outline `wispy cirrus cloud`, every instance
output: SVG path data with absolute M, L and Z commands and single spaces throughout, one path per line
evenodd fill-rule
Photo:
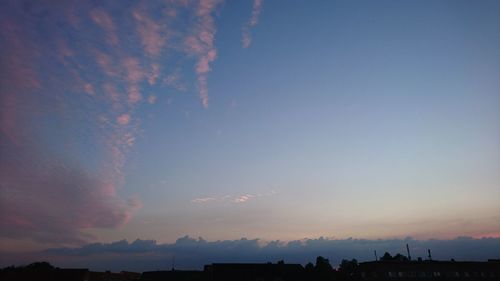
M 125 79 L 128 84 L 128 102 L 131 104 L 135 104 L 142 100 L 142 96 L 139 84 L 145 75 L 140 64 L 139 60 L 133 57 L 128 57 L 123 60 L 123 66 L 126 72 Z
M 148 78 L 148 83 L 151 85 L 155 85 L 160 75 L 160 68 L 159 64 L 155 63 L 151 65 L 151 71 Z
M 120 42 L 116 33 L 116 28 L 114 23 L 110 15 L 105 11 L 99 8 L 95 8 L 90 11 L 90 15 L 93 21 L 103 29 L 106 33 L 106 41 L 112 45 L 116 45 Z
M 251 45 L 252 39 L 250 29 L 251 31 L 251 28 L 257 25 L 262 8 L 263 0 L 254 0 L 253 3 L 252 13 L 250 18 L 248 22 L 242 27 L 242 44 L 243 48 L 247 48 Z
M 246 195 L 242 195 L 235 198 L 233 200 L 234 203 L 244 203 L 256 197 L 255 195 L 249 194 L 244 194 Z
M 116 77 L 118 74 L 118 70 L 111 56 L 100 51 L 96 50 L 94 50 L 94 58 L 96 62 L 100 67 L 103 72 L 108 76 L 112 77 Z
M 86 111 L 79 108 L 71 108 L 71 114 L 66 114 L 64 109 L 68 107 L 69 101 L 62 90 L 52 90 L 54 86 L 46 81 L 55 81 L 51 73 L 40 73 L 38 65 L 44 58 L 38 55 L 41 51 L 50 54 L 50 46 L 35 43 L 38 38 L 30 32 L 33 22 L 25 22 L 19 26 L 4 25 L 1 35 L 3 51 L 0 55 L 7 73 L 11 73 L 15 77 L 1 76 L 0 91 L 2 119 L 0 145 L 0 195 L 0 236 L 14 239 L 27 238 L 43 243 L 70 244 L 82 244 L 94 238 L 84 230 L 95 228 L 114 228 L 125 224 L 140 206 L 139 200 L 134 198 L 124 199 L 117 195 L 117 183 L 105 175 L 93 172 L 80 162 L 72 149 L 65 150 L 64 145 L 73 148 L 68 135 L 68 127 L 63 127 L 57 139 L 61 144 L 60 150 L 55 152 L 47 147 L 47 138 L 43 138 L 33 127 L 43 128 L 43 120 L 50 114 L 55 119 L 64 119 L 70 124 L 81 117 L 92 123 Z M 95 93 L 96 89 L 89 83 L 83 83 L 83 89 L 90 95 Z M 76 55 L 74 51 L 66 46 L 62 56 L 71 57 Z M 5 138 L 14 129 L 18 132 L 15 137 Z M 80 106 L 91 110 L 88 103 L 82 102 Z M 10 15 L 2 14 L 1 19 L 9 19 Z M 51 78 L 41 82 L 40 76 Z M 45 90 L 50 90 L 50 96 L 45 95 Z M 15 6 L 5 10 L 20 8 Z M 15 35 L 9 32 L 15 29 Z M 68 79 L 75 76 L 68 74 Z M 23 44 L 19 44 L 21 37 Z
M 154 57 L 159 55 L 164 46 L 166 42 L 167 37 L 165 28 L 161 25 L 148 16 L 146 12 L 138 8 L 137 8 L 132 11 L 133 18 L 134 18 L 136 22 L 136 28 L 140 38 L 145 51 L 149 55 Z
M 233 195 L 215 196 L 203 197 L 192 199 L 191 202 L 200 204 L 200 203 L 223 202 L 228 202 L 237 204 L 244 203 L 245 203 L 253 199 L 275 195 L 277 193 L 274 191 L 269 191 L 271 192 L 264 193 L 260 193 L 252 194 L 248 193 L 239 195 Z
M 140 136 L 141 114 L 147 111 L 145 106 L 158 106 L 163 99 L 166 105 L 172 103 L 171 92 L 196 89 L 189 84 L 196 85 L 202 106 L 208 108 L 208 77 L 212 64 L 217 59 L 215 14 L 222 0 L 184 0 L 154 1 L 147 6 L 140 4 L 130 6 L 107 3 L 69 1 L 56 7 L 42 0 L 26 5 L 26 0 L 4 2 L 0 14 L 0 43 L 3 74 L 0 78 L 0 163 L 1 167 L 0 198 L 0 237 L 22 237 L 45 243 L 82 243 L 94 239 L 88 231 L 94 228 L 115 228 L 125 224 L 141 205 L 139 199 L 123 197 L 120 192 L 126 178 L 123 172 L 128 154 Z M 248 201 L 250 196 L 234 196 L 233 200 Z M 190 83 L 186 71 L 194 72 L 196 78 Z M 212 200 L 201 198 L 194 203 L 208 202 Z M 186 59 L 194 59 L 194 65 L 185 63 Z M 44 26 L 45 33 L 38 32 L 40 26 Z
M 182 80 L 181 74 L 179 73 L 179 69 L 178 69 L 173 72 L 165 76 L 162 80 L 163 84 L 167 86 L 172 87 L 181 92 L 185 91 L 187 90 L 187 86 L 185 84 Z
M 217 198 L 213 197 L 205 197 L 201 198 L 197 198 L 190 201 L 193 203 L 204 203 L 217 200 Z
M 197 78 L 199 94 L 203 107 L 208 108 L 209 103 L 208 90 L 208 73 L 210 70 L 210 63 L 216 59 L 217 51 L 214 45 L 216 30 L 213 14 L 217 6 L 222 1 L 214 0 L 200 0 L 196 9 L 197 23 L 194 28 L 191 35 L 187 36 L 185 40 L 186 50 L 188 53 L 197 57 L 197 61 L 195 69 L 198 76 Z

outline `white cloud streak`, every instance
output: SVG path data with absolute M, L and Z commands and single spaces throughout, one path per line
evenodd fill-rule
M 252 39 L 250 29 L 255 26 L 257 25 L 262 8 L 262 6 L 263 0 L 254 0 L 253 5 L 252 12 L 251 16 L 249 20 L 242 28 L 242 44 L 243 48 L 247 48 L 251 45 Z

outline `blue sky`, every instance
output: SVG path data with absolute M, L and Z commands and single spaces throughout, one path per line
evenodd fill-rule
M 319 237 L 384 239 L 405 237 L 450 239 L 462 235 L 476 237 L 500 237 L 500 101 L 499 2 L 491 1 L 248 1 L 187 0 L 183 1 L 65 2 L 57 5 L 49 2 L 9 1 L 2 3 L 1 59 L 0 95 L 2 103 L 0 242 L 7 251 L 30 250 L 141 238 L 170 244 L 186 234 L 211 240 L 237 239 L 290 240 Z

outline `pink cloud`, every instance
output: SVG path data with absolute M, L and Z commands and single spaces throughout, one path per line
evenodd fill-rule
M 169 74 L 163 79 L 163 83 L 168 86 L 172 87 L 179 91 L 186 91 L 187 87 L 186 86 L 181 80 L 181 76 L 178 70 L 174 72 L 170 74 Z
M 151 104 L 155 104 L 157 99 L 158 98 L 154 95 L 150 95 L 148 98 L 148 102 Z
M 103 86 L 103 88 L 108 99 L 114 106 L 119 105 L 120 95 L 118 91 L 114 85 L 110 83 L 105 83 Z
M 103 29 L 106 33 L 106 40 L 109 44 L 113 45 L 117 45 L 119 42 L 119 40 L 116 34 L 116 29 L 113 21 L 110 15 L 109 15 L 103 10 L 96 8 L 90 11 L 90 16 L 93 21 Z
M 135 104 L 142 100 L 142 95 L 140 92 L 139 84 L 145 76 L 146 76 L 141 67 L 138 60 L 132 57 L 128 57 L 123 60 L 123 65 L 125 69 L 125 80 L 129 85 L 127 90 L 128 94 L 128 102 L 131 104 Z
M 117 118 L 117 122 L 121 125 L 125 125 L 129 124 L 130 120 L 130 115 L 128 114 L 123 114 L 118 117 Z
M 94 50 L 95 59 L 97 63 L 101 68 L 103 72 L 109 76 L 113 77 L 117 76 L 117 73 L 116 68 L 113 64 L 112 60 L 110 56 L 102 52 L 96 50 L 95 52 Z
M 202 104 L 204 108 L 208 108 L 208 104 L 209 100 L 208 92 L 207 79 L 206 75 L 202 75 L 198 77 L 199 95 L 202 102 Z
M 250 20 L 249 23 L 250 26 L 255 26 L 258 22 L 259 16 L 261 12 L 263 0 L 254 0 L 253 5 L 252 15 Z
M 244 194 L 235 196 L 231 195 L 219 196 L 215 196 L 196 198 L 191 200 L 192 203 L 199 203 L 220 202 L 229 202 L 238 204 L 247 202 L 248 201 L 256 198 L 275 195 L 276 193 L 275 191 L 271 191 L 266 193 L 252 194 Z
M 207 16 L 211 16 L 210 15 L 215 7 L 219 1 L 215 0 L 200 0 L 197 10 L 197 15 L 201 17 Z
M 156 82 L 160 74 L 160 66 L 157 64 L 152 64 L 151 67 L 151 72 L 148 78 L 148 82 L 151 86 L 152 85 L 156 84 Z
M 233 200 L 234 203 L 244 203 L 253 198 L 257 196 L 249 194 L 248 194 L 244 194 L 246 195 L 242 195 L 238 197 Z
M 197 198 L 190 201 L 193 203 L 206 203 L 212 201 L 217 200 L 216 198 L 212 197 L 205 197 L 203 198 Z
M 163 81 L 166 85 L 171 86 L 175 83 L 179 81 L 180 77 L 178 72 L 167 75 L 163 80 Z
M 216 56 L 216 51 L 215 49 L 211 49 L 208 53 L 200 57 L 196 67 L 196 72 L 199 74 L 204 74 L 210 71 L 211 70 L 209 64 L 211 62 L 215 60 Z
M 206 73 L 210 71 L 209 61 L 207 57 L 206 56 L 202 56 L 199 60 L 196 66 L 196 71 L 198 74 L 202 74 Z
M 201 42 L 196 36 L 190 35 L 185 40 L 186 49 L 187 53 L 196 55 L 201 54 L 204 52 L 204 47 Z
M 148 96 L 141 92 L 145 84 L 171 87 L 184 92 L 187 87 L 181 76 L 182 66 L 168 75 L 161 75 L 161 71 L 166 71 L 169 61 L 164 65 L 163 49 L 170 47 L 172 52 L 179 51 L 193 59 L 193 68 L 201 102 L 206 109 L 209 105 L 208 76 L 218 55 L 215 46 L 216 27 L 214 15 L 221 0 L 167 0 L 168 12 L 161 20 L 171 21 L 176 20 L 177 11 L 188 14 L 191 20 L 184 29 L 170 38 L 171 31 L 166 23 L 139 9 L 128 10 L 132 33 L 136 34 L 145 56 L 132 55 L 130 48 L 116 48 L 120 43 L 118 28 L 124 26 L 102 8 L 91 8 L 87 5 L 70 6 L 61 13 L 48 13 L 45 19 L 28 19 L 19 26 L 5 18 L 0 20 L 2 43 L 1 61 L 6 73 L 0 77 L 0 84 L 5 85 L 0 96 L 0 123 L 2 155 L 0 159 L 1 196 L 0 201 L 0 237 L 29 238 L 44 242 L 81 243 L 93 238 L 87 231 L 94 228 L 114 228 L 125 224 L 141 205 L 138 200 L 119 197 L 119 188 L 124 184 L 123 165 L 139 134 L 140 116 L 134 114 L 144 99 L 153 105 L 158 98 L 153 94 Z M 46 112 L 50 112 L 52 118 L 61 118 L 63 126 L 71 126 L 57 135 L 64 159 L 49 153 L 47 148 L 36 142 L 44 134 L 28 130 L 36 127 L 43 131 L 40 121 Z M 66 36 L 66 31 L 51 25 L 57 22 L 68 23 L 83 36 L 72 37 L 73 41 L 57 40 Z M 217 200 L 228 202 L 244 202 L 252 198 L 249 194 L 240 196 L 192 199 L 197 202 Z M 87 167 L 88 163 L 79 159 L 90 148 L 96 156 L 97 166 Z M 78 126 L 79 132 L 85 132 L 85 142 L 89 142 L 89 147 L 82 148 L 74 144 L 81 135 L 74 135 L 73 126 Z M 42 36 L 33 31 L 38 23 L 47 24 L 51 32 Z M 104 40 L 94 39 L 91 48 L 83 38 L 92 38 L 95 28 L 104 35 Z M 43 85 L 55 90 L 47 100 L 39 91 Z M 85 17 L 96 24 L 90 30 L 84 26 Z M 168 46 L 174 37 L 180 40 L 175 48 Z M 47 61 L 53 59 L 60 62 L 51 66 Z M 86 93 L 93 96 L 71 95 L 73 91 L 79 94 Z M 39 79 L 40 68 L 47 72 Z M 88 63 L 88 56 L 96 63 Z M 111 45 L 114 52 L 107 52 Z
M 143 78 L 144 74 L 142 70 L 138 59 L 130 57 L 128 57 L 123 60 L 123 65 L 125 69 L 126 73 L 125 77 L 127 81 L 128 82 L 132 84 L 136 84 L 140 82 Z
M 212 15 L 217 5 L 221 1 L 211 0 L 200 0 L 196 9 L 196 15 L 198 16 L 197 23 L 192 33 L 186 37 L 184 43 L 186 48 L 185 50 L 188 54 L 196 56 L 198 60 L 195 67 L 195 70 L 198 75 L 198 88 L 201 101 L 204 108 L 208 108 L 208 84 L 207 82 L 208 78 L 206 74 L 210 71 L 210 62 L 214 61 L 217 53 L 214 45 L 214 41 L 216 30 L 213 16 Z
M 256 25 L 257 25 L 262 8 L 262 4 L 263 0 L 254 0 L 253 4 L 252 13 L 252 14 L 248 22 L 243 26 L 242 31 L 242 44 L 243 48 L 248 48 L 250 45 L 252 40 L 251 36 L 250 29 Z
M 87 94 L 92 95 L 96 94 L 95 93 L 94 89 L 92 85 L 93 84 L 87 83 L 85 83 L 84 86 L 84 90 Z
M 251 41 L 252 41 L 250 33 L 248 31 L 244 31 L 242 35 L 242 44 L 243 48 L 247 48 L 251 45 Z
M 31 239 L 41 242 L 65 244 L 82 243 L 94 238 L 87 231 L 96 228 L 114 228 L 122 226 L 141 205 L 137 198 L 121 198 L 118 191 L 125 179 L 122 172 L 126 157 L 137 137 L 140 118 L 130 115 L 142 99 L 140 87 L 146 78 L 155 84 L 159 78 L 159 67 L 153 64 L 151 76 L 142 70 L 143 61 L 131 57 L 123 50 L 108 54 L 97 46 L 90 49 L 78 37 L 68 45 L 62 38 L 61 30 L 53 26 L 51 32 L 42 36 L 34 32 L 34 25 L 68 21 L 67 14 L 61 13 L 60 18 L 52 18 L 55 14 L 48 13 L 45 19 L 32 20 L 26 17 L 26 22 L 16 24 L 17 18 L 10 22 L 7 17 L 0 19 L 1 26 L 2 50 L 0 54 L 4 75 L 0 76 L 0 146 L 2 150 L 0 161 L 0 238 Z M 107 43 L 114 45 L 119 42 L 112 18 L 105 11 L 84 9 L 80 12 L 87 15 L 106 32 Z M 49 113 L 51 118 L 62 120 L 59 133 L 55 136 L 46 136 L 44 119 Z M 44 143 L 56 140 L 43 138 L 57 137 L 58 153 L 52 155 L 53 148 L 44 147 Z M 90 150 L 95 161 L 90 169 L 87 162 L 79 158 Z M 89 145 L 84 148 L 74 143 L 83 136 Z M 83 92 L 93 96 L 87 97 L 72 94 Z M 85 59 L 89 56 L 95 60 L 94 66 Z M 42 85 L 52 90 L 46 93 L 42 92 Z M 38 78 L 40 68 L 44 71 L 42 80 Z M 82 27 L 78 31 L 84 33 L 88 30 Z
M 126 145 L 131 146 L 135 143 L 135 139 L 136 139 L 134 135 L 135 134 L 129 133 L 128 133 L 124 135 L 124 140 Z
M 128 89 L 128 100 L 130 104 L 135 104 L 142 100 L 142 95 L 140 92 L 139 88 L 136 86 L 130 86 Z
M 212 30 L 203 30 L 198 34 L 199 38 L 201 41 L 202 42 L 208 46 L 213 46 L 215 32 Z
M 141 40 L 141 42 L 147 54 L 154 57 L 159 55 L 166 41 L 166 32 L 162 26 L 149 17 L 145 12 L 138 9 L 135 9 L 132 13 L 134 19 L 135 19 L 137 27 L 137 31 Z

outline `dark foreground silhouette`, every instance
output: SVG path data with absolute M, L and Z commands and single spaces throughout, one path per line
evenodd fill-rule
M 0 270 L 0 281 L 22 281 L 26 280 L 55 281 L 321 281 L 364 280 L 368 281 L 389 280 L 477 280 L 500 280 L 500 260 L 489 260 L 485 262 L 465 262 L 424 260 L 420 259 L 413 261 L 408 257 L 398 254 L 393 257 L 387 253 L 376 261 L 359 263 L 355 260 L 343 260 L 337 269 L 334 269 L 326 258 L 318 257 L 315 264 L 308 263 L 305 267 L 299 264 L 287 264 L 282 261 L 275 263 L 215 263 L 205 266 L 203 271 L 185 271 L 181 270 L 157 271 L 138 273 L 123 271 L 119 273 L 105 272 L 94 272 L 87 269 L 63 269 L 54 267 L 46 262 L 39 262 L 20 267 L 8 267 Z

